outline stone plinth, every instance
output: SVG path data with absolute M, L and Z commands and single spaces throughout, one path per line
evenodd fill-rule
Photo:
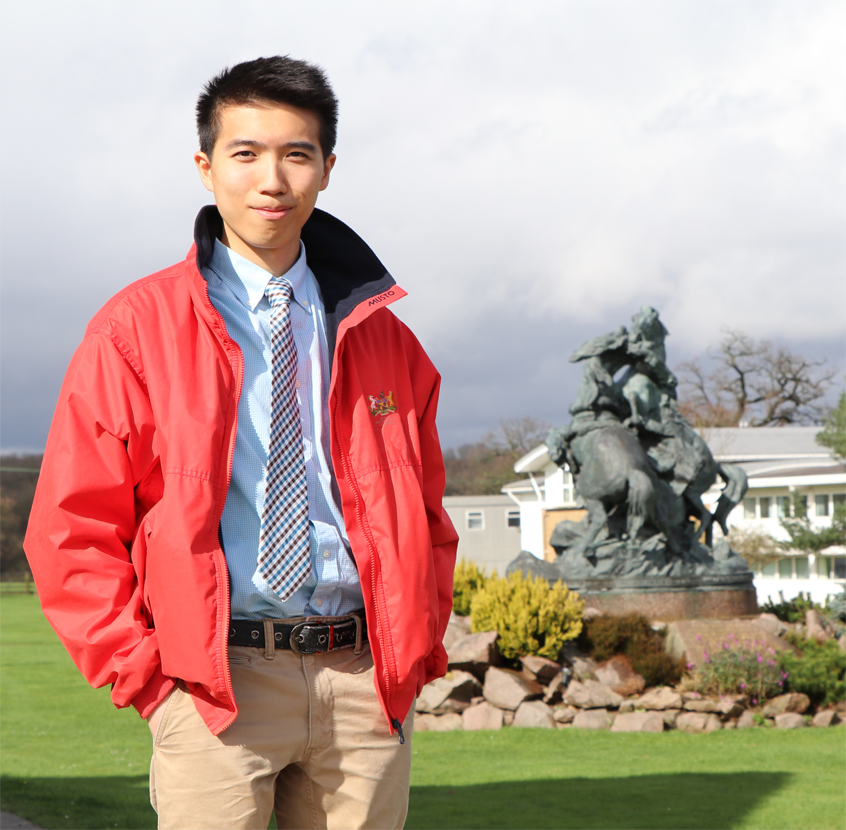
M 651 619 L 666 621 L 697 619 L 727 619 L 758 614 L 757 599 L 751 573 L 728 577 L 674 578 L 651 577 L 639 578 L 571 580 L 564 579 L 570 589 L 577 592 L 588 605 L 605 613 L 620 615 L 630 613 L 639 613 Z

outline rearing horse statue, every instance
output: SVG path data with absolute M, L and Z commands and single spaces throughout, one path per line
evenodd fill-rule
M 645 306 L 634 318 L 630 332 L 623 327 L 586 343 L 569 359 L 586 362 L 578 399 L 571 409 L 574 419 L 568 427 L 551 431 L 547 441 L 552 460 L 562 466 L 566 461 L 575 479 L 576 490 L 588 511 L 579 536 L 568 549 L 568 554 L 591 557 L 603 529 L 624 543 L 630 556 L 635 556 L 646 538 L 663 533 L 667 554 L 681 556 L 700 538 L 711 548 L 714 520 L 727 535 L 726 517 L 747 491 L 745 471 L 734 465 L 716 463 L 705 441 L 687 422 L 676 405 L 676 379 L 665 363 L 664 337 L 668 334 L 654 309 Z M 703 505 L 701 497 L 715 482 L 718 474 L 726 483 L 714 515 Z M 618 381 L 613 377 L 625 366 L 626 370 Z

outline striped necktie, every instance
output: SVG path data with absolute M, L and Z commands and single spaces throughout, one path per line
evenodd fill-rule
M 291 284 L 285 279 L 273 278 L 265 290 L 271 305 L 271 312 L 272 404 L 265 495 L 259 543 L 258 570 L 273 591 L 285 601 L 305 582 L 310 573 L 310 555 L 307 484 L 304 460 L 302 433 L 295 387 L 297 356 L 290 320 Z

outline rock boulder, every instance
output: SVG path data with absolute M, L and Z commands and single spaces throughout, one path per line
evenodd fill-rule
M 457 641 L 470 634 L 471 630 L 469 617 L 465 617 L 457 615 L 453 612 L 450 617 L 444 637 L 443 643 L 448 652 Z
M 810 704 L 810 700 L 805 694 L 799 693 L 787 693 L 774 698 L 767 702 L 763 710 L 763 715 L 768 718 L 773 718 L 780 714 L 787 713 L 793 713 L 802 714 L 807 710 Z
M 484 701 L 468 708 L 462 713 L 463 729 L 467 731 L 490 730 L 498 730 L 502 728 L 503 724 L 503 711 Z
M 491 667 L 486 673 L 483 693 L 486 700 L 498 708 L 515 711 L 523 701 L 543 697 L 543 688 L 537 682 L 528 680 L 519 673 L 514 670 Z
M 720 729 L 722 725 L 719 719 L 715 714 L 709 713 L 687 712 L 681 712 L 676 719 L 676 728 L 687 733 L 695 733 L 712 732 Z
M 660 710 L 669 709 L 681 709 L 683 704 L 682 696 L 670 687 L 656 687 L 649 690 L 636 701 L 636 708 Z
M 551 707 L 541 701 L 536 700 L 534 701 L 523 701 L 515 712 L 514 720 L 512 725 L 516 728 L 546 728 L 551 729 L 555 728 L 556 724 Z
M 645 687 L 645 682 L 643 677 L 634 671 L 628 658 L 622 655 L 616 655 L 610 659 L 596 666 L 594 673 L 597 679 L 618 694 L 625 697 L 642 693 Z
M 739 718 L 737 722 L 737 728 L 751 728 L 757 725 L 754 719 L 753 713 L 749 710 L 744 710 Z
M 688 711 L 703 713 L 714 713 L 719 712 L 719 708 L 718 704 L 711 700 L 706 698 L 702 698 L 698 699 L 687 699 L 683 701 L 683 708 Z
M 499 664 L 501 659 L 496 642 L 499 636 L 497 632 L 481 632 L 474 634 L 469 634 L 457 640 L 448 651 L 448 665 L 450 669 L 460 670 L 470 672 L 479 679 L 483 679 L 489 666 Z
M 775 716 L 775 722 L 776 728 L 783 729 L 792 729 L 805 728 L 807 724 L 803 716 L 795 712 L 784 712 Z
M 560 675 L 562 667 L 561 664 L 544 657 L 536 656 L 525 656 L 520 658 L 520 662 L 522 666 L 522 673 L 527 679 L 536 681 L 543 685 L 549 684 L 556 676 Z
M 482 688 L 475 676 L 466 671 L 450 671 L 445 677 L 439 678 L 426 685 L 417 699 L 416 711 L 425 713 L 442 714 L 449 712 L 461 712 L 469 706 L 473 697 L 481 693 Z
M 575 717 L 572 723 L 573 728 L 596 730 L 602 731 L 607 730 L 612 726 L 613 718 L 606 709 L 593 709 L 578 712 Z
M 559 724 L 572 723 L 579 710 L 572 707 L 562 705 L 554 708 L 553 713 L 554 720 Z
M 583 682 L 572 680 L 563 696 L 563 702 L 568 705 L 583 709 L 618 708 L 623 701 L 622 697 L 607 686 L 597 681 L 588 679 Z
M 566 688 L 569 677 L 569 668 L 566 673 L 560 672 L 552 679 L 546 687 L 543 698 L 544 702 L 551 704 L 558 703 L 561 699 Z
M 619 714 L 615 719 L 611 729 L 612 732 L 660 732 L 664 731 L 664 720 L 661 712 L 653 711 L 645 712 L 632 712 L 624 714 Z
M 837 725 L 841 720 L 837 712 L 831 709 L 818 711 L 812 720 L 811 725 L 815 727 L 827 727 Z

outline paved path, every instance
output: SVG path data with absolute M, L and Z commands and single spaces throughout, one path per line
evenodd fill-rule
M 26 820 L 7 812 L 0 812 L 0 830 L 42 830 L 38 826 Z

